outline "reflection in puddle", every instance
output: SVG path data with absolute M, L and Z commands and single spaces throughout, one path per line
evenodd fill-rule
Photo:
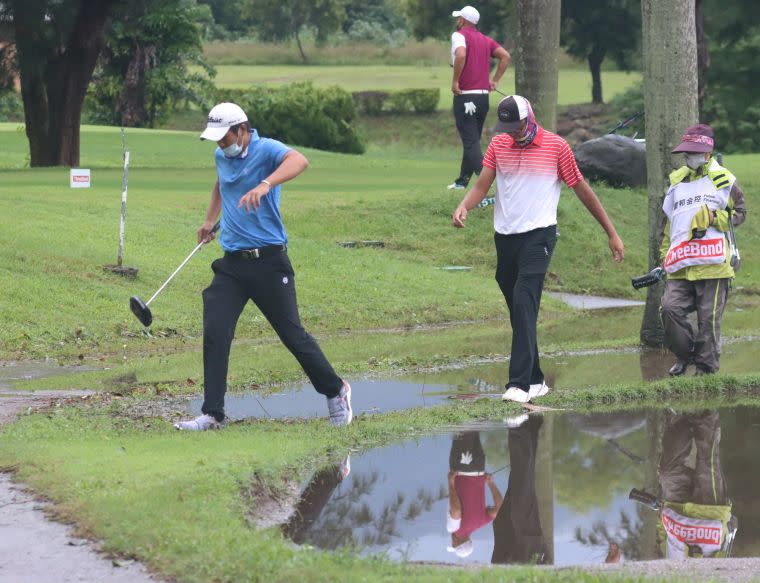
M 450 398 L 499 397 L 504 389 L 508 366 L 505 361 L 414 375 L 397 380 L 352 381 L 352 403 L 355 414 L 385 412 L 437 405 Z M 579 389 L 609 384 L 625 384 L 668 377 L 668 371 L 675 358 L 666 350 L 631 351 L 605 351 L 577 354 L 561 354 L 542 357 L 541 365 L 550 386 L 567 389 Z M 255 393 L 226 396 L 226 411 L 231 418 L 295 418 L 324 417 L 326 413 L 325 399 L 310 385 L 265 396 Z M 721 370 L 733 374 L 757 371 L 756 356 L 760 351 L 760 342 L 756 341 L 724 342 L 721 359 Z M 203 399 L 197 398 L 190 403 L 190 414 L 199 415 Z
M 754 448 L 760 436 L 760 408 L 741 407 L 676 413 L 673 409 L 606 414 L 526 415 L 507 420 L 505 424 L 422 438 L 377 449 L 316 472 L 302 490 L 300 501 L 283 530 L 294 542 L 333 550 L 350 546 L 363 554 L 383 553 L 395 560 L 499 564 L 532 563 L 571 565 L 664 558 L 760 556 L 760 511 L 756 491 L 760 468 Z

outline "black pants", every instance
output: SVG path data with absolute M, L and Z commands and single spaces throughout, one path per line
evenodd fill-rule
M 213 416 L 219 421 L 224 420 L 224 403 L 230 348 L 239 316 L 249 299 L 253 301 L 267 319 L 286 347 L 296 358 L 318 392 L 328 397 L 336 397 L 342 386 L 342 381 L 336 374 L 315 340 L 302 327 L 298 311 L 293 269 L 285 250 L 279 253 L 257 259 L 248 259 L 230 254 L 214 261 L 211 267 L 215 274 L 211 285 L 203 291 L 204 317 L 204 403 L 201 412 Z
M 556 242 L 556 224 L 524 233 L 509 235 L 495 234 L 497 257 L 496 279 L 508 305 L 512 330 L 512 342 L 508 387 L 518 387 L 527 391 L 531 384 L 541 383 L 544 377 L 539 364 L 536 326 L 544 280 Z
M 518 428 L 508 430 L 509 451 L 511 464 L 508 487 L 502 506 L 493 522 L 494 546 L 491 562 L 495 564 L 503 564 L 536 562 L 542 565 L 548 558 L 548 546 L 544 538 L 540 521 L 535 476 L 535 466 L 539 433 L 543 421 L 539 415 L 530 415 L 529 419 Z
M 489 95 L 485 94 L 471 94 L 455 95 L 453 99 L 453 108 L 456 124 L 463 146 L 463 155 L 460 170 L 460 175 L 457 181 L 463 184 L 468 183 L 473 173 L 479 174 L 482 169 L 482 163 L 483 155 L 480 143 L 482 131 L 489 108 Z M 472 102 L 475 107 L 474 113 L 466 113 L 465 104 Z

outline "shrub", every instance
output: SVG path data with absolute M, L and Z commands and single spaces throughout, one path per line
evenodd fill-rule
M 0 91 L 0 122 L 24 122 L 24 111 L 22 102 L 19 94 L 12 90 Z
M 359 139 L 352 125 L 356 115 L 356 109 L 351 95 L 340 87 L 316 88 L 309 81 L 276 88 L 253 87 L 247 90 L 219 90 L 217 101 L 230 101 L 238 104 L 247 112 L 252 125 L 261 135 L 274 138 L 289 144 L 345 153 L 360 154 L 364 152 L 364 146 Z
M 358 112 L 367 115 L 378 115 L 386 113 L 398 114 L 411 113 L 433 113 L 437 108 L 440 96 L 440 91 L 437 87 L 430 89 L 412 89 L 390 92 L 372 91 L 356 92 L 352 94 Z

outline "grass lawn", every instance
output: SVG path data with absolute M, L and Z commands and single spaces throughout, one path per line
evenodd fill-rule
M 386 91 L 416 88 L 439 88 L 441 93 L 438 109 L 451 109 L 451 68 L 445 65 L 417 66 L 317 66 L 218 65 L 215 83 L 218 87 L 242 89 L 255 85 L 274 86 L 303 81 L 312 81 L 316 86 L 323 87 L 337 85 L 351 92 L 373 90 Z M 559 74 L 559 89 L 558 104 L 565 105 L 588 102 L 591 94 L 591 77 L 587 70 L 562 69 Z M 641 82 L 641 74 L 637 72 L 603 71 L 602 78 L 604 97 L 608 100 Z M 500 83 L 499 90 L 506 94 L 514 93 L 514 70 L 511 66 Z M 495 108 L 502 96 L 494 91 L 491 95 L 491 106 Z
M 93 189 L 70 190 L 67 169 L 23 169 L 27 142 L 15 124 L 0 125 L 0 162 L 3 187 L 0 197 L 0 261 L 0 360 L 45 356 L 102 361 L 114 370 L 25 384 L 29 387 L 87 386 L 108 391 L 111 376 L 134 373 L 129 398 L 95 397 L 85 407 L 66 407 L 28 416 L 0 431 L 0 468 L 14 469 L 18 478 L 55 502 L 58 514 L 104 542 L 106 549 L 137 557 L 163 576 L 183 581 L 436 581 L 498 581 L 505 576 L 501 570 L 448 570 L 357 558 L 351 554 L 292 549 L 277 530 L 255 531 L 246 520 L 246 496 L 254 484 L 270 492 L 282 487 L 284 477 L 302 478 L 318 464 L 346 453 L 455 423 L 500 418 L 517 408 L 485 401 L 361 418 L 345 431 L 334 430 L 321 420 L 286 423 L 255 422 L 233 425 L 221 432 L 191 436 L 174 432 L 165 421 L 133 413 L 147 397 L 200 391 L 200 290 L 210 281 L 209 262 L 220 253 L 215 244 L 203 250 L 152 305 L 155 318 L 152 337 L 146 337 L 126 305 L 130 295 L 149 297 L 194 246 L 194 232 L 204 214 L 213 177 L 211 148 L 191 132 L 128 130 L 127 141 L 132 152 L 125 264 L 141 269 L 137 281 L 124 280 L 101 269 L 116 259 L 121 183 L 121 141 L 116 128 L 83 128 L 81 166 L 93 168 Z M 305 150 L 312 167 L 284 190 L 281 207 L 289 233 L 303 319 L 339 367 L 356 375 L 507 353 L 506 311 L 493 278 L 492 209 L 473 211 L 464 231 L 449 227 L 450 215 L 462 195 L 444 189 L 458 166 L 458 151 L 432 145 L 417 152 L 402 147 L 374 148 L 361 157 Z M 613 265 L 602 232 L 571 193 L 565 190 L 559 209 L 560 238 L 551 267 L 550 288 L 640 298 L 630 287 L 630 277 L 646 270 L 645 191 L 597 187 L 598 192 L 628 247 L 625 264 Z M 611 387 L 607 377 L 590 389 L 553 392 L 546 405 L 584 408 L 646 402 L 664 404 L 678 398 L 750 395 L 760 375 L 691 378 Z M 546 297 L 541 311 L 541 341 L 544 348 L 634 345 L 638 334 L 638 313 L 581 315 Z M 241 320 L 230 373 L 233 388 L 298 380 L 301 374 L 255 309 L 248 308 Z M 726 164 L 738 175 L 747 192 L 751 218 L 740 231 L 744 263 L 731 304 L 746 311 L 726 314 L 725 335 L 758 333 L 759 259 L 749 251 L 760 244 L 752 213 L 760 180 L 757 155 L 727 157 Z M 516 581 L 607 581 L 611 576 L 514 568 L 508 574 Z M 386 248 L 345 249 L 337 241 L 385 240 Z M 473 321 L 448 328 L 404 333 L 405 328 Z M 472 265 L 472 271 L 453 273 L 438 268 L 448 265 Z

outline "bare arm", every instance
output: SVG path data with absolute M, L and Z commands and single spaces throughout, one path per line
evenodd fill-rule
M 499 82 L 511 61 L 511 56 L 509 52 L 501 46 L 493 52 L 493 57 L 498 58 L 499 62 L 490 83 L 490 89 L 495 90 Z
M 591 214 L 599 223 L 607 234 L 609 247 L 612 253 L 613 259 L 618 262 L 622 261 L 624 257 L 624 246 L 613 225 L 602 205 L 598 198 L 586 181 L 582 179 L 573 189 L 577 196 Z
M 245 206 L 246 212 L 256 211 L 260 205 L 262 198 L 268 194 L 271 189 L 278 185 L 291 180 L 305 171 L 309 164 L 308 160 L 299 152 L 295 150 L 290 150 L 284 156 L 279 166 L 269 175 L 264 179 L 270 184 L 268 185 L 263 181 L 253 189 L 242 196 L 237 207 Z
M 461 519 L 461 505 L 459 497 L 455 487 L 455 482 L 456 472 L 449 472 L 448 477 L 449 503 L 449 515 L 454 519 Z
M 212 190 L 211 196 L 205 220 L 201 227 L 197 232 L 197 242 L 205 241 L 207 242 L 212 240 L 215 238 L 215 234 L 211 232 L 221 209 L 221 197 L 218 177 Z
M 469 210 L 476 207 L 485 197 L 492 184 L 495 177 L 495 170 L 485 166 L 483 166 L 482 170 L 474 187 L 470 189 L 453 214 L 452 219 L 452 225 L 458 228 L 463 228 Z
M 459 88 L 459 79 L 464 68 L 466 57 L 466 47 L 460 46 L 455 51 L 453 68 L 452 89 L 452 93 L 456 95 L 462 94 Z
M 494 506 L 488 509 L 488 512 L 491 517 L 495 518 L 499 511 L 503 503 L 503 497 L 502 495 L 494 483 L 492 475 L 488 474 L 486 478 L 486 482 L 488 486 L 494 500 Z

